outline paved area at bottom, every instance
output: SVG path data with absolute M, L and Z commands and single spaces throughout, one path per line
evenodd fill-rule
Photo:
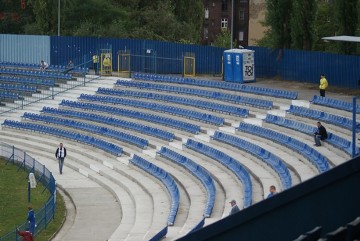
M 92 187 L 86 184 L 86 188 L 82 187 L 66 188 L 67 193 L 71 196 L 71 198 L 76 200 L 76 205 L 75 210 L 73 209 L 69 210 L 69 200 L 67 201 L 67 219 L 72 217 L 75 219 L 64 223 L 73 222 L 72 225 L 65 225 L 55 237 L 52 241 L 81 241 L 85 240 L 102 241 L 108 240 L 113 231 L 116 229 L 119 224 L 121 215 L 119 206 L 109 192 L 96 184 Z M 118 213 L 114 212 L 118 209 Z M 118 221 L 113 220 L 118 218 Z M 74 212 L 76 213 L 74 218 Z

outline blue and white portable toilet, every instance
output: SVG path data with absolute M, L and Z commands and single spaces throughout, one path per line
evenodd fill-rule
M 224 80 L 230 82 L 236 82 L 240 83 L 249 82 L 255 82 L 255 70 L 254 51 L 246 49 L 232 49 L 224 51 Z

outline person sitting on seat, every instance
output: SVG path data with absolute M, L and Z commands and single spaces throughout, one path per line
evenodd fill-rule
M 317 122 L 317 125 L 318 129 L 314 134 L 314 138 L 315 144 L 313 145 L 317 146 L 321 146 L 321 144 L 320 140 L 324 140 L 328 138 L 328 135 L 325 127 L 319 122 Z
M 49 64 L 43 60 L 41 60 L 40 66 L 40 70 L 43 71 L 45 71 L 49 66 Z

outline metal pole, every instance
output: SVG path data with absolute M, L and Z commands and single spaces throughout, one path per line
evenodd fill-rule
M 231 38 L 230 36 L 231 40 L 231 49 L 233 49 L 233 24 L 234 8 L 234 0 L 232 0 L 231 13 Z
M 31 199 L 31 191 L 30 184 L 30 180 L 28 180 L 28 203 L 30 203 Z
M 58 36 L 60 36 L 60 0 L 58 0 Z
M 352 135 L 352 158 L 354 158 L 356 154 L 355 152 L 356 140 L 356 99 L 358 98 L 354 97 L 353 98 L 353 118 Z

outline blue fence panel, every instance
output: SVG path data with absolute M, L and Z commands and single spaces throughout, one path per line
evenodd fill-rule
M 321 52 L 293 50 L 284 49 L 278 59 L 279 50 L 275 50 L 259 47 L 247 47 L 250 49 L 255 50 L 256 68 L 256 73 L 258 77 L 272 78 L 276 75 L 285 80 L 293 80 L 318 84 L 321 73 L 324 73 L 327 77 L 330 86 L 335 86 L 351 88 L 359 88 L 360 80 L 360 59 L 358 56 L 334 54 Z
M 0 61 L 4 61 L 22 63 L 27 63 L 40 64 L 40 60 L 43 60 L 51 64 L 50 53 L 50 36 L 25 35 L 0 34 Z
M 117 71 L 117 55 L 119 50 L 129 50 L 131 54 L 131 71 L 167 74 L 181 74 L 183 69 L 183 58 L 186 52 L 192 52 L 195 56 L 195 66 L 197 74 L 218 74 L 222 72 L 222 54 L 225 49 L 216 47 L 174 43 L 161 41 L 134 39 L 123 39 L 88 37 L 50 36 L 12 35 L 0 34 L 0 61 L 36 63 L 43 59 L 53 65 L 66 65 L 71 58 L 75 65 L 85 63 L 88 68 L 92 66 L 92 55 L 102 49 L 111 49 L 113 57 L 112 59 L 113 69 Z M 359 56 L 342 55 L 310 51 L 290 50 L 284 49 L 279 56 L 279 50 L 253 46 L 247 48 L 255 51 L 256 73 L 258 77 L 271 77 L 278 76 L 286 80 L 293 80 L 314 83 L 318 83 L 320 74 L 323 73 L 327 76 L 330 86 L 335 86 L 351 88 L 359 88 L 360 80 L 360 60 Z

